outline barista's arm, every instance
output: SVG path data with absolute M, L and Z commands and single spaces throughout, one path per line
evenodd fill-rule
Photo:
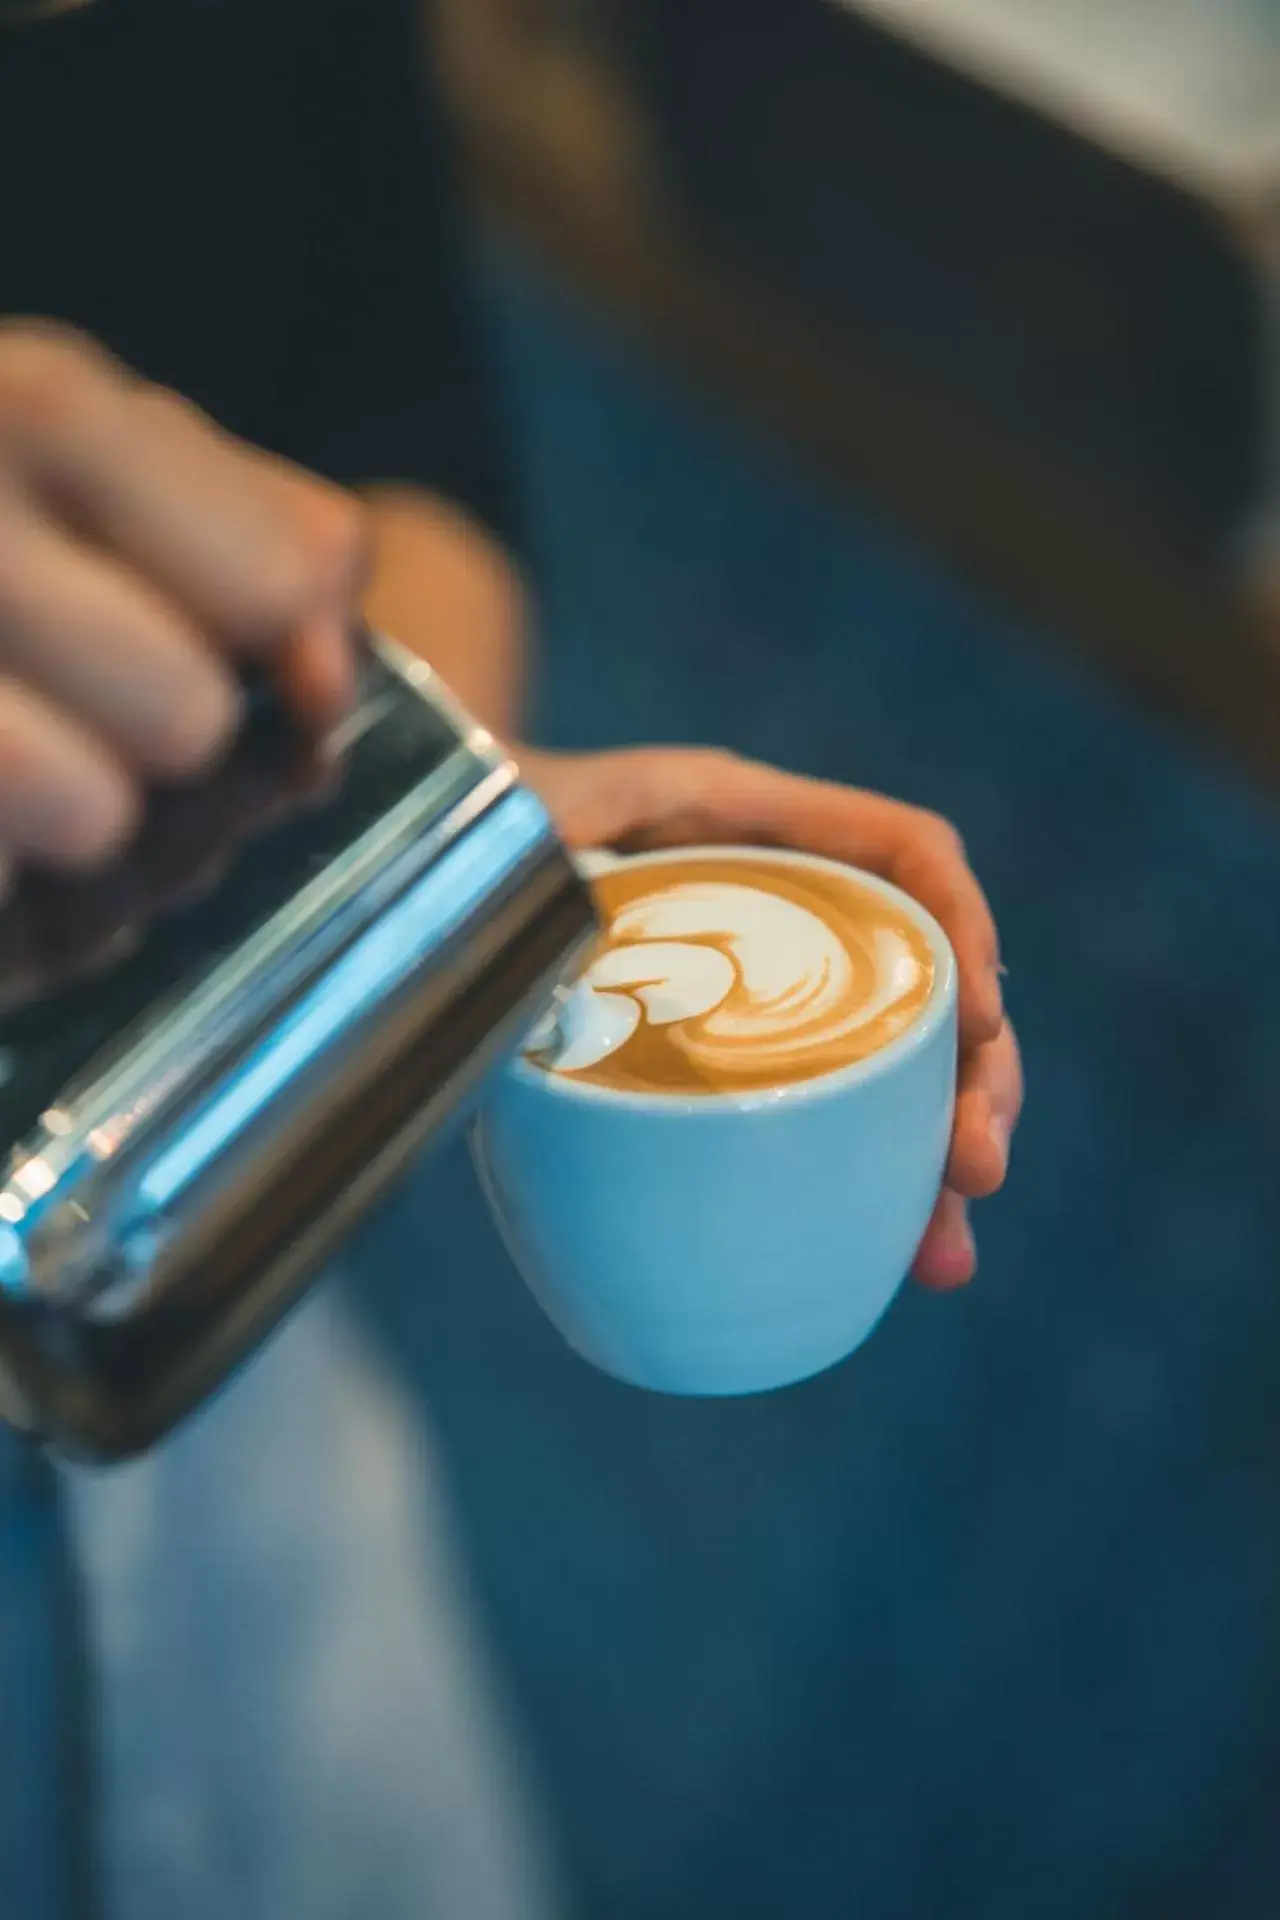
M 438 496 L 403 486 L 368 491 L 371 570 L 363 608 L 371 626 L 393 637 L 431 663 L 460 701 L 500 737 L 512 739 L 518 730 L 524 677 L 525 606 L 523 589 L 517 570 L 496 540 L 471 517 Z

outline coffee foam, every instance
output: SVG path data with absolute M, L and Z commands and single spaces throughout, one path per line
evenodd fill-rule
M 559 1016 L 555 1045 L 540 1057 L 549 1070 L 625 1090 L 705 1093 L 781 1084 L 837 1070 L 887 1044 L 920 1013 L 932 985 L 933 957 L 923 933 L 901 909 L 873 889 L 829 869 L 773 860 L 763 854 L 756 859 L 683 858 L 621 866 L 602 876 L 595 886 L 606 930 L 601 946 Z

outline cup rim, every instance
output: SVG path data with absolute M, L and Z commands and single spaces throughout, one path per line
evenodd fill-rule
M 886 1046 L 871 1055 L 829 1073 L 777 1086 L 708 1094 L 641 1092 L 611 1088 L 532 1065 L 520 1052 L 504 1070 L 523 1087 L 534 1088 L 544 1097 L 590 1106 L 693 1120 L 795 1107 L 831 1099 L 886 1076 L 927 1048 L 952 1014 L 958 997 L 958 969 L 951 942 L 935 918 L 915 899 L 883 877 L 852 864 L 795 849 L 737 843 L 725 845 L 701 843 L 629 855 L 596 849 L 572 855 L 580 873 L 588 880 L 619 866 L 662 865 L 690 859 L 768 860 L 803 868 L 818 868 L 853 879 L 900 907 L 924 933 L 934 955 L 934 979 L 929 997 L 915 1022 Z

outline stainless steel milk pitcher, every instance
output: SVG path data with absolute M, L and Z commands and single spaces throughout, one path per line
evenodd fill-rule
M 540 805 L 491 738 L 457 711 L 429 670 L 385 641 L 363 647 L 361 699 L 325 752 L 302 740 L 270 699 L 259 703 L 231 760 L 202 786 L 153 796 L 142 835 L 118 869 L 87 882 L 28 875 L 0 915 L 0 1417 L 83 1456 L 118 1458 L 149 1445 L 220 1383 L 296 1299 L 328 1252 L 419 1147 L 457 1116 L 536 1019 L 592 932 L 591 902 Z

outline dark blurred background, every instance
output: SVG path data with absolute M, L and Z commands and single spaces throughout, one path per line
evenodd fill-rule
M 679 1404 L 624 1392 L 572 1360 L 516 1283 L 456 1157 L 438 1164 L 366 1234 L 363 1288 L 384 1339 L 427 1398 L 447 1450 L 486 1623 L 539 1768 L 577 1912 L 594 1920 L 900 1920 L 1263 1920 L 1280 1909 L 1280 1303 L 1280 1010 L 1279 633 L 1271 611 L 1273 265 L 1280 171 L 1280 15 L 1264 0 L 645 0 L 459 0 L 446 11 L 451 74 L 485 230 L 495 347 L 510 390 L 542 578 L 543 731 L 561 743 L 701 737 L 926 802 L 957 820 L 998 908 L 1028 1065 L 1029 1105 L 1009 1192 L 980 1217 L 981 1278 L 958 1300 L 906 1297 L 852 1364 L 800 1390 L 741 1405 Z M 394 1283 L 406 1232 L 439 1256 L 420 1302 Z

